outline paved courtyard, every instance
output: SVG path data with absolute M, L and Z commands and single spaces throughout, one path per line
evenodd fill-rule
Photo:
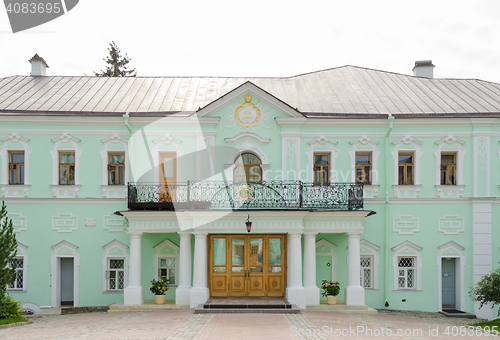
M 172 339 L 236 339 L 240 340 L 251 339 L 414 339 L 500 339 L 500 337 L 474 334 L 472 330 L 460 327 L 472 321 L 461 319 L 444 317 L 436 313 L 402 312 L 381 311 L 376 315 L 350 314 L 316 311 L 304 311 L 300 314 L 193 314 L 193 310 L 168 310 L 164 311 L 116 313 L 96 313 L 69 315 L 56 315 L 33 319 L 33 324 L 0 329 L 0 339 Z

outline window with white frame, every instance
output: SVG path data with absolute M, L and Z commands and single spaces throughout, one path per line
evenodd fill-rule
M 24 273 L 24 257 L 22 256 L 17 256 L 13 259 L 12 259 L 8 266 L 10 268 L 15 268 L 15 278 L 14 282 L 9 285 L 8 288 L 10 290 L 24 290 L 25 286 Z
M 373 288 L 373 257 L 371 256 L 360 256 L 360 283 L 361 287 L 366 288 Z
M 176 270 L 175 272 L 176 259 L 174 258 L 159 258 L 159 262 L 158 266 L 159 270 L 158 277 L 160 279 L 168 279 L 168 283 L 171 285 L 176 285 Z
M 392 248 L 395 252 L 393 256 L 394 276 L 394 290 L 421 290 L 421 274 L 422 258 L 420 252 L 423 249 L 409 241 L 405 241 L 397 246 Z
M 398 257 L 398 288 L 403 289 L 415 289 L 415 257 Z
M 107 291 L 123 291 L 125 287 L 125 258 L 108 258 L 108 268 L 106 277 L 107 283 Z
M 104 252 L 102 259 L 103 281 L 103 292 L 113 293 L 114 292 L 122 292 L 127 285 L 128 281 L 129 254 L 128 254 L 126 245 L 116 239 L 103 246 Z

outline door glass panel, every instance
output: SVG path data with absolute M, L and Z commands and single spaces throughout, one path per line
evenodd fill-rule
M 216 238 L 214 239 L 213 250 L 213 264 L 216 265 L 226 265 L 226 239 L 224 238 Z
M 269 265 L 281 265 L 281 238 L 269 238 Z
M 251 252 L 250 255 L 250 266 L 262 266 L 263 260 L 263 239 L 261 238 L 251 238 L 250 241 Z
M 173 176 L 173 158 L 171 157 L 163 157 L 163 177 L 166 178 L 172 178 Z
M 250 267 L 250 272 L 253 273 L 259 273 L 263 271 L 263 268 L 261 267 Z
M 269 272 L 272 273 L 280 273 L 281 271 L 281 267 L 269 267 Z
M 240 239 L 234 238 L 232 240 L 232 265 L 244 265 L 244 239 Z
M 244 267 L 232 267 L 232 272 L 235 273 L 243 273 L 244 271 Z

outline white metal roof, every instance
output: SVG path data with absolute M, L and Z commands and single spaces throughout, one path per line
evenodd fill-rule
M 0 112 L 9 113 L 54 114 L 121 114 L 128 112 L 135 114 L 169 114 L 179 112 L 193 112 L 217 99 L 245 82 L 249 81 L 308 116 L 327 116 L 375 114 L 385 114 L 470 116 L 500 114 L 500 84 L 474 79 L 431 79 L 351 66 L 344 66 L 291 77 L 278 78 L 198 77 L 141 77 L 129 78 L 50 76 L 15 76 L 0 79 Z

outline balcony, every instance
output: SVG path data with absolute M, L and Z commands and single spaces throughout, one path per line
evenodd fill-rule
M 316 210 L 331 211 L 363 210 L 363 185 L 351 183 L 336 183 L 318 186 L 311 183 L 306 183 L 299 181 L 265 181 L 261 183 L 233 183 L 222 181 L 188 181 L 184 183 L 167 184 L 149 183 L 128 183 L 128 210 L 175 210 L 179 211 L 192 210 L 299 210 L 312 211 Z

